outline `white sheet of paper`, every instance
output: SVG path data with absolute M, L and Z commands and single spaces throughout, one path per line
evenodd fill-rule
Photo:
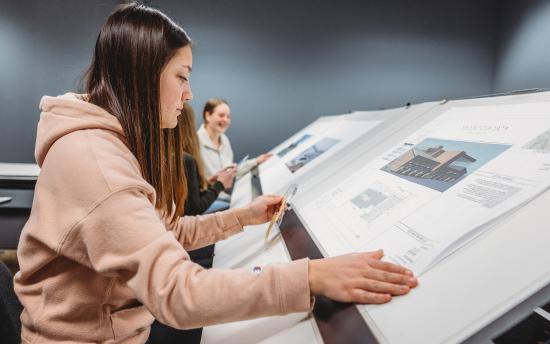
M 271 150 L 269 151 L 274 156 L 259 166 L 260 174 L 264 173 L 280 163 L 280 160 L 289 154 L 296 152 L 306 146 L 311 144 L 311 142 L 319 138 L 319 136 L 332 126 L 336 117 L 331 120 L 327 119 L 314 121 L 310 124 L 293 135 Z
M 249 159 L 249 155 L 248 154 L 240 160 L 237 164 L 237 169 L 238 169 Z
M 527 104 L 452 108 L 409 137 L 400 145 L 388 151 L 338 185 L 298 211 L 324 252 L 330 256 L 356 251 L 367 251 L 381 248 L 385 249 L 385 259 L 408 267 L 416 273 L 421 273 L 488 227 L 492 223 L 531 200 L 550 186 L 550 103 L 531 103 Z
M 292 144 L 297 142 L 306 135 L 311 135 L 307 139 L 300 143 L 295 147 L 288 149 L 290 145 L 285 146 L 279 153 L 283 152 L 284 154 L 275 153 L 273 157 L 266 162 L 265 169 L 261 164 L 260 174 L 260 178 L 262 185 L 262 191 L 266 194 L 278 192 L 295 179 L 314 169 L 318 165 L 336 154 L 346 148 L 346 146 L 379 125 L 383 121 L 363 121 L 341 120 L 339 121 L 331 121 L 318 126 L 316 132 L 310 131 L 302 134 L 298 141 L 290 141 Z
M 16 163 L 0 163 L 0 177 L 11 178 L 22 177 L 31 178 L 37 178 L 40 172 L 40 168 L 36 164 Z

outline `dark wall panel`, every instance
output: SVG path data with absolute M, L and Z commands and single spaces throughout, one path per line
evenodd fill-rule
M 57 95 L 77 90 L 81 76 L 88 65 L 99 29 L 118 1 L 58 0 L 38 1 L 34 0 L 16 1 L 0 0 L 0 162 L 34 162 L 34 147 L 37 123 L 39 116 L 39 101 L 43 95 Z

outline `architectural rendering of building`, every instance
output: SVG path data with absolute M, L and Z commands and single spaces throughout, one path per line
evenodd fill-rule
M 390 163 L 386 168 L 387 170 L 398 174 L 420 178 L 437 180 L 447 182 L 453 182 L 467 173 L 467 165 L 476 161 L 476 159 L 470 156 L 464 151 L 445 151 L 441 145 L 420 150 L 413 148 L 401 156 Z

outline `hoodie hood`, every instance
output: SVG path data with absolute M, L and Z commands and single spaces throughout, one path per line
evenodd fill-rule
M 124 137 L 124 135 L 121 125 L 117 118 L 98 106 L 87 102 L 82 99 L 83 96 L 72 93 L 68 93 L 57 97 L 44 96 L 40 102 L 40 106 L 41 114 L 37 129 L 37 133 L 35 149 L 35 158 L 39 166 L 41 166 L 50 148 L 58 139 L 75 131 L 87 129 L 102 129 L 112 131 Z

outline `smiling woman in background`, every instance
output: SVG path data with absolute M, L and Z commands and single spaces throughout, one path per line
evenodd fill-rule
M 198 133 L 202 158 L 205 164 L 205 170 L 210 182 L 216 181 L 219 174 L 229 171 L 233 172 L 237 177 L 245 174 L 255 167 L 264 162 L 271 157 L 271 154 L 265 153 L 254 159 L 250 159 L 246 160 L 238 166 L 234 164 L 234 155 L 229 140 L 225 134 L 231 124 L 231 111 L 227 101 L 220 98 L 211 98 L 206 103 L 203 110 L 203 125 L 199 128 Z M 230 195 L 224 192 L 221 192 L 218 199 L 207 212 L 213 212 L 224 209 L 229 208 Z
M 282 199 L 278 196 L 261 196 L 247 206 L 203 216 L 181 216 L 187 194 L 182 154 L 175 154 L 178 131 L 174 129 L 184 103 L 192 98 L 189 80 L 193 63 L 191 42 L 185 31 L 159 11 L 142 5 L 129 4 L 118 7 L 109 17 L 98 36 L 83 95 L 69 93 L 63 96 L 42 98 L 35 153 L 41 172 L 36 185 L 31 215 L 21 234 L 17 253 L 21 269 L 14 278 L 15 291 L 24 308 L 21 318 L 23 342 L 146 343 L 154 319 L 175 328 L 192 328 L 218 323 L 311 310 L 313 295 L 322 295 L 343 302 L 382 303 L 390 301 L 393 295 L 404 295 L 417 284 L 411 272 L 402 267 L 381 261 L 382 251 L 311 260 L 303 259 L 284 264 L 264 266 L 260 271 L 217 269 L 206 270 L 189 260 L 188 250 L 202 247 L 242 231 L 244 226 L 265 223 L 277 211 Z
M 231 188 L 233 183 L 234 171 L 230 170 L 225 170 L 217 174 L 217 178 L 210 183 L 206 177 L 206 173 L 204 163 L 200 151 L 200 145 L 196 130 L 196 123 L 194 111 L 190 105 L 185 103 L 183 107 L 182 113 L 178 118 L 178 128 L 182 143 L 181 150 L 183 151 L 188 191 L 188 197 L 185 206 L 185 215 L 196 215 L 203 214 L 216 199 L 221 191 Z
M 231 124 L 231 111 L 228 102 L 219 98 L 211 98 L 206 103 L 203 110 L 203 123 L 198 131 L 199 139 L 201 146 L 201 152 L 205 163 L 206 171 L 208 177 L 214 176 L 219 171 L 234 164 L 234 155 L 229 140 L 225 134 Z M 264 162 L 272 156 L 268 153 L 264 153 L 254 159 L 248 159 L 238 167 L 237 176 L 243 175 L 258 165 Z

